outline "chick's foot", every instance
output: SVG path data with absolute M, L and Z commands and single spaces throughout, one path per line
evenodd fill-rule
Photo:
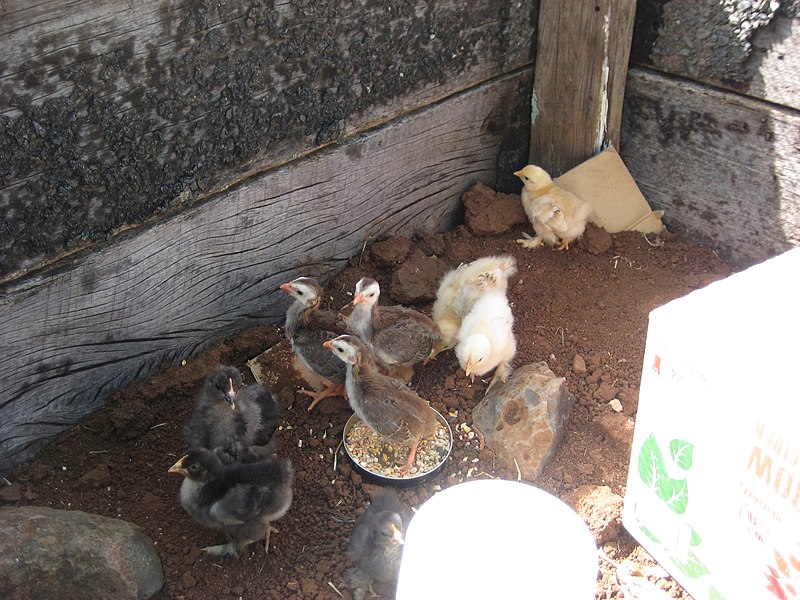
M 234 541 L 224 544 L 212 546 L 203 548 L 202 550 L 213 556 L 220 558 L 231 560 L 238 558 L 240 548 L 238 543 Z
M 542 245 L 543 241 L 541 237 L 537 236 L 536 237 L 532 237 L 526 233 L 523 232 L 524 239 L 516 239 L 515 241 L 522 246 L 527 249 L 534 249 Z
M 320 392 L 316 392 L 300 388 L 297 392 L 310 396 L 313 400 L 307 409 L 309 412 L 322 400 L 329 397 L 338 396 L 347 398 L 344 384 L 334 384 L 328 386 Z
M 501 362 L 496 368 L 495 373 L 485 391 L 485 395 L 489 393 L 492 388 L 498 381 L 504 383 L 508 378 L 510 374 L 511 370 L 509 363 L 505 362 Z
M 345 583 L 353 592 L 353 596 L 354 600 L 363 600 L 368 590 L 373 596 L 376 595 L 373 589 L 371 578 L 358 567 L 354 567 L 343 574 L 343 579 Z

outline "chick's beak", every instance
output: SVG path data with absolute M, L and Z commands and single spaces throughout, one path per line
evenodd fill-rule
M 227 390 L 225 395 L 226 399 L 230 404 L 232 410 L 235 409 L 235 402 L 236 392 L 234 391 L 232 379 L 229 378 L 229 389 Z
M 280 289 L 288 293 L 290 293 L 291 289 L 291 283 L 284 283 L 280 285 Z
M 186 463 L 188 460 L 188 455 L 185 455 L 180 459 L 173 465 L 168 469 L 168 473 L 173 473 L 177 474 L 186 475 L 188 472 L 186 468 Z
M 515 172 L 514 171 L 513 175 L 521 178 L 522 172 L 523 171 L 519 170 Z
M 323 343 L 323 347 L 329 349 L 329 350 L 333 350 L 332 340 L 327 340 Z
M 404 544 L 404 539 L 402 531 L 393 524 L 392 523 L 391 527 L 393 534 L 393 539 L 397 542 L 402 545 Z
M 469 377 L 474 367 L 474 365 L 472 359 L 468 359 L 467 362 L 465 369 L 465 375 Z M 474 375 L 472 375 L 471 378 L 474 382 Z
M 361 303 L 365 301 L 365 299 L 362 293 L 357 293 L 352 302 L 354 306 Z

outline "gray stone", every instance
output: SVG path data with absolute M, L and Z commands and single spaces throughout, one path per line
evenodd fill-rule
M 475 408 L 472 413 L 473 422 L 483 434 L 487 445 L 510 469 L 515 470 L 518 466 L 523 477 L 531 481 L 536 479 L 553 456 L 563 436 L 563 427 L 570 415 L 576 398 L 568 392 L 564 378 L 556 377 L 545 362 L 522 366 L 514 371 L 506 383 L 495 385 L 490 392 Z
M 164 582 L 161 562 L 153 544 L 138 526 L 125 521 L 78 511 L 65 511 L 42 507 L 0 507 L 0 584 L 4 598 L 79 598 L 83 600 L 106 599 L 124 600 L 149 598 L 161 588 Z

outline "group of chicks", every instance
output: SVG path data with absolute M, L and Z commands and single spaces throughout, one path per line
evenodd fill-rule
M 346 398 L 356 415 L 381 438 L 410 447 L 399 473 L 403 476 L 411 470 L 420 441 L 435 432 L 439 415 L 407 385 L 416 364 L 426 362 L 445 350 L 453 349 L 465 374 L 472 378 L 496 371 L 486 391 L 508 378 L 516 351 L 512 312 L 507 297 L 508 280 L 516 271 L 516 260 L 510 255 L 484 257 L 446 272 L 440 283 L 430 317 L 408 307 L 379 305 L 380 285 L 368 276 L 357 282 L 350 313 L 322 309 L 323 289 L 313 278 L 301 277 L 279 286 L 295 299 L 286 312 L 285 333 L 298 360 L 327 383 L 322 391 L 299 390 L 312 398 L 308 411 L 324 398 L 337 395 Z M 268 551 L 272 522 L 284 515 L 291 504 L 294 475 L 290 459 L 278 458 L 275 434 L 281 413 L 268 388 L 261 384 L 244 385 L 236 368 L 222 365 L 211 372 L 197 398 L 194 412 L 182 431 L 189 450 L 168 471 L 184 475 L 180 496 L 183 508 L 199 523 L 227 534 L 228 543 L 204 548 L 217 557 L 237 557 L 248 544 L 264 539 Z M 348 553 L 357 566 L 345 577 L 361 598 L 371 582 L 396 580 L 408 516 L 391 490 L 385 489 L 377 496 L 355 524 Z M 529 248 L 559 243 L 562 250 L 583 233 L 589 213 L 588 205 L 556 186 L 544 170 L 530 165 L 515 173 L 523 182 L 522 203 L 537 236 L 516 241 Z
M 303 365 L 328 383 L 321 392 L 300 391 L 312 397 L 311 410 L 321 399 L 334 395 L 344 396 L 360 420 L 383 439 L 409 447 L 406 461 L 397 474 L 406 475 L 412 467 L 420 441 L 436 432 L 438 416 L 428 402 L 407 386 L 416 364 L 425 363 L 444 350 L 453 348 L 467 376 L 483 375 L 496 368 L 495 381 L 505 381 L 510 373 L 516 346 L 513 330 L 513 317 L 506 295 L 509 276 L 515 272 L 515 259 L 510 256 L 490 256 L 451 270 L 442 278 L 431 317 L 408 307 L 379 305 L 380 284 L 367 276 L 357 282 L 350 314 L 320 308 L 324 290 L 312 278 L 300 277 L 280 287 L 295 299 L 287 311 L 285 330 L 294 352 Z

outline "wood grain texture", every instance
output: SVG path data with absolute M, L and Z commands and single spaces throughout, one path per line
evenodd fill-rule
M 554 176 L 560 175 L 611 144 L 618 146 L 624 89 L 635 13 L 636 0 L 598 0 L 594 2 L 579 0 L 543 0 L 540 4 L 535 87 L 537 117 L 532 125 L 530 162 L 542 166 Z
M 199 348 L 252 323 L 282 320 L 289 299 L 277 286 L 302 274 L 324 279 L 344 266 L 348 258 L 358 253 L 369 236 L 374 240 L 386 234 L 427 233 L 452 227 L 459 211 L 461 194 L 478 180 L 492 184 L 497 176 L 498 153 L 516 136 L 525 153 L 533 69 L 527 69 L 485 84 L 351 140 L 276 169 L 148 229 L 134 232 L 56 274 L 29 278 L 0 298 L 0 472 L 31 456 L 39 443 L 102 405 L 111 392 L 147 374 L 164 360 L 174 363 L 195 353 Z
M 654 208 L 666 210 L 664 221 L 670 230 L 689 236 L 718 251 L 721 256 L 742 267 L 756 263 L 800 244 L 800 164 L 797 159 L 800 136 L 800 115 L 795 111 L 743 96 L 672 78 L 639 68 L 629 70 L 620 154 L 643 193 Z
M 48 0 L 6 0 L 0 8 L 0 282 L 12 280 L 72 253 L 102 245 L 119 232 L 163 219 L 253 175 L 529 64 L 536 0 L 476 0 L 467 6 L 455 0 L 348 2 L 167 0 L 67 2 Z

